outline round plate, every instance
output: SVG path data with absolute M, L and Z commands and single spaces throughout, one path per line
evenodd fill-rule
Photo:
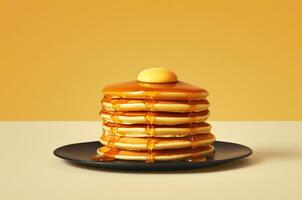
M 137 161 L 123 161 L 119 160 L 109 161 L 97 161 L 91 160 L 91 157 L 96 154 L 96 149 L 103 145 L 97 141 L 89 142 L 72 144 L 64 146 L 58 148 L 54 151 L 54 155 L 61 158 L 74 163 L 78 164 L 91 166 L 110 169 L 128 170 L 155 171 L 185 170 L 205 168 L 222 164 L 236 160 L 241 159 L 248 156 L 252 154 L 252 150 L 245 146 L 239 144 L 226 142 L 216 141 L 214 144 L 215 150 L 215 154 L 213 158 L 204 162 L 189 162 L 185 161 L 161 162 L 148 163 Z
M 225 142 L 216 141 L 214 144 L 215 148 L 215 153 L 214 157 L 204 162 L 188 162 L 184 161 L 162 162 L 147 163 L 139 161 L 124 161 L 120 160 L 108 161 L 103 161 L 99 162 L 97 161 L 91 160 L 91 157 L 96 154 L 96 149 L 102 146 L 101 142 L 96 141 L 94 142 L 87 142 L 81 143 L 71 144 L 57 148 L 54 152 L 55 155 L 68 161 L 78 164 L 91 166 L 109 169 L 130 170 L 153 171 L 165 171 L 180 170 L 199 169 L 219 165 L 243 158 L 248 156 L 252 154 L 252 150 L 249 148 L 240 144 Z

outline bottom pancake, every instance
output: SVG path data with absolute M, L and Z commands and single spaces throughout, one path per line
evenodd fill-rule
M 97 159 L 102 160 L 102 158 L 116 159 L 121 160 L 146 161 L 150 160 L 155 161 L 163 161 L 184 160 L 188 160 L 197 158 L 199 162 L 200 161 L 206 161 L 206 157 L 212 157 L 214 152 L 214 148 L 211 144 L 207 146 L 201 146 L 193 149 L 191 148 L 176 149 L 154 150 L 152 152 L 146 151 L 138 151 L 124 150 L 115 148 L 111 148 L 107 146 L 104 146 L 96 150 L 98 155 L 93 159 Z
M 138 138 L 126 137 L 112 136 L 105 133 L 101 136 L 100 140 L 101 144 L 120 149 L 131 150 L 146 150 L 150 149 L 150 148 L 154 150 L 173 149 L 191 148 L 192 147 L 207 146 L 211 144 L 215 141 L 215 137 L 212 133 L 203 134 L 199 134 L 191 136 L 184 137 L 178 138 L 180 137 L 166 138 L 157 138 L 153 137 L 147 138 Z

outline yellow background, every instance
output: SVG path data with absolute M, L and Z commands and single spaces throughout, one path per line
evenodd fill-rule
M 182 80 L 201 86 L 209 90 L 212 112 L 211 120 L 302 120 L 302 6 L 301 1 L 270 1 L 266 0 L 256 1 L 139 1 L 32 1 L 0 1 L 0 120 L 97 120 L 102 87 L 107 84 L 134 79 L 139 71 L 147 67 L 162 66 L 174 70 Z

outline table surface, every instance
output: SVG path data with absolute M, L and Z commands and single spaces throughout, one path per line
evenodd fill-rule
M 119 199 L 140 199 L 149 200 L 168 198 L 179 200 L 188 198 L 197 199 L 267 199 L 301 199 L 302 193 L 301 187 L 302 183 L 302 122 L 210 122 L 213 126 L 213 132 L 218 140 L 236 142 L 252 147 L 254 153 L 251 157 L 225 165 L 196 171 L 162 172 L 132 172 L 112 171 L 76 166 L 72 165 L 67 162 L 55 157 L 52 153 L 55 148 L 66 144 L 97 140 L 101 131 L 100 122 L 0 122 L 0 154 L 1 158 L 0 173 L 0 199 L 71 199 L 75 200 L 80 199 L 106 199 L 110 200 Z

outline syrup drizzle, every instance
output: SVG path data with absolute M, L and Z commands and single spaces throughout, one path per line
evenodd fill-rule
M 146 127 L 146 131 L 148 136 L 147 141 L 147 152 L 148 150 L 147 158 L 146 162 L 154 162 L 154 157 L 152 153 L 154 146 L 153 138 L 152 138 L 154 133 L 154 129 L 153 125 L 155 118 L 155 114 L 152 112 L 147 112 L 146 116 L 145 114 L 145 119 L 147 124 Z
M 104 152 L 103 151 L 103 155 L 98 157 L 98 160 L 101 161 L 108 161 L 115 160 L 115 154 L 116 156 L 119 152 L 119 148 L 118 150 L 114 145 L 116 141 L 116 137 L 115 136 L 118 130 L 118 127 L 114 126 L 112 126 L 111 128 L 110 126 L 109 139 L 106 146 L 110 147 L 109 148 L 108 151 Z M 119 123 L 120 121 L 118 117 L 120 113 L 121 112 L 114 112 L 111 116 L 111 121 L 112 119 L 113 123 Z M 105 132 L 103 128 L 103 135 L 101 136 L 105 136 Z
M 148 150 L 147 158 L 146 162 L 155 162 L 154 156 L 152 152 L 152 151 L 154 147 L 154 143 L 153 138 L 149 137 L 148 136 L 147 145 L 147 152 Z
M 144 102 L 145 105 L 147 109 L 147 111 L 149 111 L 153 112 L 154 110 L 154 105 L 156 102 L 156 100 L 150 99 L 146 99 Z
M 164 83 L 166 84 L 158 83 L 144 83 L 136 81 L 127 81 L 129 82 L 124 82 L 111 85 L 109 85 L 103 88 L 103 91 L 105 94 L 112 93 L 115 95 L 119 93 L 123 93 L 131 91 L 144 91 L 149 94 L 149 93 L 154 92 L 160 92 L 164 91 L 165 92 L 176 92 L 197 93 L 204 93 L 203 97 L 204 96 L 207 96 L 208 92 L 204 89 L 195 86 L 181 81 L 179 81 L 175 83 Z
M 118 149 L 113 147 L 108 150 L 109 151 L 104 152 L 103 160 L 105 157 L 105 160 L 115 160 L 115 155 L 116 155 L 121 151 Z
M 119 116 L 121 113 L 119 112 L 113 112 L 111 115 L 111 119 L 113 122 L 114 123 L 120 123 Z
M 112 98 L 110 95 L 105 95 L 101 101 L 101 103 L 105 102 L 109 102 L 113 99 Z
M 120 150 L 116 148 L 109 148 L 107 151 L 103 152 L 103 155 L 95 155 L 91 158 L 94 160 L 99 161 L 111 161 L 115 160 L 115 155 L 119 154 Z
M 120 111 L 120 108 L 121 104 L 124 104 L 128 102 L 128 100 L 122 99 L 114 99 L 108 102 L 111 102 L 113 110 L 118 111 Z
M 153 126 L 155 118 L 154 109 L 154 105 L 156 102 L 157 101 L 153 98 L 159 93 L 157 92 L 147 92 L 145 93 L 146 97 L 144 103 L 147 108 L 148 111 L 145 117 L 146 123 L 146 130 L 145 130 L 147 134 L 147 157 L 146 162 L 155 162 L 154 156 L 152 152 L 154 147 L 154 141 L 153 137 L 154 133 L 154 126 Z
M 109 140 L 107 146 L 111 147 L 109 148 L 114 148 L 114 145 L 116 141 L 115 140 L 115 136 L 118 129 L 118 127 L 110 127 Z M 118 117 L 119 116 L 119 112 L 115 113 L 114 112 L 111 116 L 111 120 L 115 123 L 119 123 L 120 121 Z M 103 154 L 106 156 L 106 153 Z
M 192 104 L 192 98 L 189 94 L 188 104 L 190 105 L 190 110 L 189 114 L 190 118 L 190 135 L 191 133 L 189 140 L 190 138 L 191 146 L 191 157 L 186 160 L 189 162 L 198 162 L 206 160 L 204 156 L 198 156 L 197 147 L 198 141 L 196 135 L 194 135 L 194 129 L 196 129 L 196 125 L 195 127 L 194 124 L 196 121 L 196 116 L 193 115 L 193 111 L 194 113 L 196 109 L 196 105 Z
M 120 150 L 114 147 L 114 144 L 116 140 L 114 136 L 116 131 L 117 127 L 111 127 L 110 135 L 109 140 L 106 146 L 108 146 L 109 147 L 107 151 L 103 152 L 103 155 L 96 155 L 92 157 L 93 160 L 100 161 L 110 161 L 115 160 L 114 156 L 118 154 Z M 101 137 L 105 137 L 105 131 L 103 128 L 102 132 Z
M 110 129 L 109 138 L 108 142 L 106 146 L 109 146 L 108 151 L 104 152 L 102 157 L 98 155 L 93 157 L 93 159 L 101 161 L 110 160 L 114 160 L 115 155 L 116 155 L 121 151 L 114 147 L 116 140 L 115 134 L 117 134 L 119 125 L 120 124 L 119 115 L 121 114 L 120 109 L 121 104 L 128 101 L 125 93 L 121 92 L 118 96 L 122 99 L 114 99 L 109 95 L 105 95 L 102 101 L 110 102 L 112 103 L 112 107 L 114 111 L 111 115 L 111 121 L 118 126 L 111 126 Z M 143 101 L 147 109 L 147 112 L 145 116 L 146 126 L 145 131 L 148 137 L 147 140 L 147 157 L 146 162 L 154 162 L 155 160 L 154 156 L 152 152 L 154 148 L 155 139 L 154 137 L 154 119 L 155 121 L 154 104 L 158 102 L 153 98 L 161 92 L 145 91 L 144 93 L 145 99 Z M 192 95 L 191 97 L 189 92 L 188 95 L 188 103 L 190 106 L 189 112 L 190 120 L 189 126 L 191 134 L 189 138 L 191 145 L 192 150 L 191 153 L 191 157 L 186 161 L 191 162 L 198 162 L 206 160 L 205 156 L 198 156 L 197 146 L 198 140 L 194 133 L 196 128 L 195 124 L 196 120 L 196 116 L 193 114 L 196 110 L 197 106 L 192 102 L 194 99 Z
M 116 102 L 118 101 L 120 100 L 117 100 L 117 101 L 113 101 L 112 104 L 112 108 L 117 111 L 120 111 L 120 102 Z

